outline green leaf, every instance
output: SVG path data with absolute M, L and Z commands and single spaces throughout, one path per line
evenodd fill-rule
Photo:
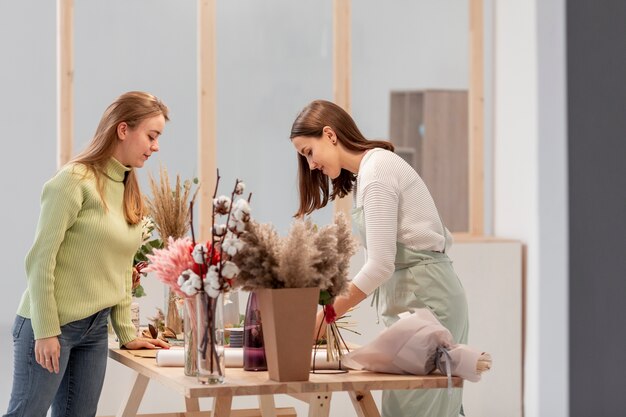
M 139 298 L 147 295 L 145 292 L 144 288 L 140 285 L 138 287 L 133 290 L 133 295 L 135 298 Z
M 332 297 L 328 290 L 321 290 L 320 293 L 319 300 L 319 304 L 322 305 L 327 305 L 331 303 Z

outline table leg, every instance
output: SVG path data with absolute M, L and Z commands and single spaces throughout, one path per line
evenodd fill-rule
M 232 399 L 233 399 L 232 395 L 224 395 L 215 397 L 213 405 L 213 409 L 210 417 L 230 417 L 232 405 Z
M 380 417 L 379 411 L 372 396 L 370 391 L 349 391 L 349 395 L 352 402 L 355 408 L 358 417 Z
M 276 409 L 275 404 L 274 397 L 271 393 L 270 395 L 258 395 L 259 406 L 261 413 L 261 417 L 276 417 Z
M 141 374 L 137 374 L 134 384 L 124 400 L 116 416 L 117 417 L 135 417 L 149 381 L 148 377 Z
M 189 398 L 185 397 L 186 412 L 187 411 L 200 411 L 199 403 L 199 399 L 197 398 Z
M 322 393 L 315 393 L 310 395 L 309 404 L 309 417 L 328 417 L 329 415 L 331 398 L 332 394 L 329 392 Z

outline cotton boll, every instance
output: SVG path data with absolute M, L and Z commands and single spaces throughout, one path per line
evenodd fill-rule
M 243 248 L 243 242 L 241 242 L 238 238 L 234 237 L 229 237 L 224 240 L 222 247 L 223 249 L 228 255 L 233 256 L 237 254 L 237 252 Z
M 194 248 L 192 254 L 195 263 L 200 265 L 204 264 L 207 257 L 208 251 L 207 247 L 203 244 L 197 244 Z
M 223 278 L 224 277 L 230 279 L 234 278 L 239 272 L 239 267 L 238 269 L 237 265 L 230 261 L 226 261 L 223 265 L 221 270 Z
M 245 191 L 245 183 L 238 181 L 236 186 L 235 189 L 235 194 L 240 195 Z

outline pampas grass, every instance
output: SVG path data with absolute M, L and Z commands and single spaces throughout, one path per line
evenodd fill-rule
M 165 243 L 170 236 L 176 239 L 185 236 L 189 230 L 190 208 L 189 202 L 195 200 L 199 187 L 191 196 L 192 181 L 188 180 L 182 182 L 179 174 L 176 177 L 176 182 L 174 188 L 172 189 L 169 176 L 166 168 L 160 167 L 159 178 L 157 182 L 152 175 L 149 175 L 149 181 L 152 193 L 152 198 L 146 199 L 146 204 L 149 210 L 157 231 L 160 236 L 161 240 Z
M 272 225 L 249 222 L 246 230 L 240 237 L 244 245 L 233 259 L 240 271 L 234 284 L 247 291 L 262 288 L 296 288 L 317 287 L 323 290 L 328 290 L 333 298 L 343 292 L 347 286 L 347 276 L 350 259 L 356 250 L 356 242 L 352 236 L 343 215 L 336 215 L 335 223 L 319 229 L 307 220 L 295 220 L 286 236 L 281 238 Z
M 336 274 L 330 276 L 330 284 L 327 289 L 331 297 L 331 302 L 333 302 L 335 297 L 344 293 L 347 288 L 348 283 L 347 278 L 349 271 L 351 257 L 355 254 L 358 248 L 357 240 L 353 236 L 348 223 L 343 213 L 339 212 L 335 215 L 335 220 L 337 243 L 336 250 L 337 258 L 337 270 Z
M 278 255 L 281 242 L 279 235 L 271 224 L 261 224 L 251 221 L 247 225 L 247 229 L 239 238 L 244 244 L 243 248 L 233 257 L 233 261 L 239 267 L 240 271 L 234 284 L 246 291 L 251 291 L 257 288 L 282 288 L 282 282 L 277 278 L 278 260 Z

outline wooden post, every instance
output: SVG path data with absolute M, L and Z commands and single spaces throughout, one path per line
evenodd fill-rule
M 216 171 L 216 35 L 215 24 L 216 4 L 215 0 L 198 0 L 198 26 L 197 30 L 198 54 L 198 177 L 201 185 L 198 196 L 199 200 L 198 208 L 199 222 L 199 239 L 204 242 L 210 237 L 211 220 L 210 215 L 213 195 L 217 176 Z
M 484 155 L 483 151 L 484 135 L 484 55 L 483 0 L 470 0 L 470 34 L 470 44 L 469 48 L 470 64 L 470 82 L 468 99 L 469 113 L 469 212 L 469 234 L 474 235 L 484 235 Z
M 57 0 L 57 120 L 57 167 L 60 167 L 71 159 L 73 152 L 73 76 L 74 72 L 73 51 L 73 0 Z
M 351 113 L 351 0 L 333 0 L 333 88 L 334 102 L 349 113 Z M 335 212 L 344 212 L 349 223 L 352 198 L 350 194 L 345 197 L 335 200 L 334 209 Z

